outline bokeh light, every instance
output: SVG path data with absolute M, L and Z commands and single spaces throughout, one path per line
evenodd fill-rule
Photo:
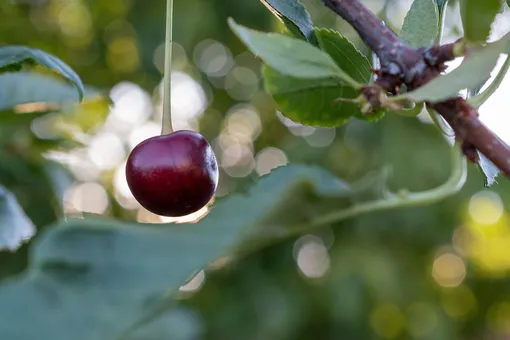
M 405 316 L 402 311 L 398 306 L 391 304 L 383 304 L 375 307 L 370 315 L 370 324 L 375 333 L 380 336 L 388 339 L 392 339 L 396 338 L 401 335 L 405 328 L 406 322 Z
M 260 151 L 257 155 L 256 160 L 256 169 L 257 173 L 261 176 L 270 173 L 271 170 L 280 166 L 285 166 L 288 162 L 286 154 L 280 149 L 272 147 L 266 147 Z
M 126 154 L 123 142 L 116 134 L 106 132 L 93 136 L 89 144 L 88 153 L 91 160 L 98 169 L 105 170 L 111 170 L 120 164 L 125 158 Z
M 461 257 L 455 254 L 451 253 L 445 253 L 440 255 L 434 260 L 433 267 L 432 275 L 437 284 L 443 287 L 454 287 L 458 286 L 462 283 L 466 276 L 466 267 L 464 262 Z
M 152 110 L 152 103 L 148 94 L 139 86 L 133 83 L 127 82 L 121 82 L 113 87 L 110 92 L 110 97 L 113 102 L 111 113 L 115 120 L 133 126 L 142 123 L 148 119 Z
M 294 255 L 300 272 L 306 277 L 315 279 L 323 277 L 329 271 L 331 260 L 328 251 L 321 238 L 310 235 L 305 235 L 296 241 L 294 247 Z
M 501 301 L 497 302 L 490 307 L 487 313 L 487 322 L 492 331 L 498 334 L 506 335 L 510 335 L 510 301 Z
M 469 213 L 472 220 L 476 223 L 484 225 L 491 225 L 499 221 L 499 220 L 503 215 L 503 205 L 501 199 L 497 193 L 490 191 L 486 190 L 481 192 L 474 195 L 471 199 L 469 203 Z
M 442 307 L 445 312 L 451 317 L 455 319 L 465 319 L 470 316 L 474 314 L 477 310 L 477 301 L 471 289 L 467 285 L 462 284 L 454 288 L 449 288 L 442 290 L 440 298 Z
M 103 186 L 94 182 L 88 182 L 79 184 L 69 189 L 64 196 L 65 207 L 67 212 L 82 212 L 100 214 L 105 213 L 109 205 L 109 201 L 107 193 Z
M 225 45 L 218 41 L 211 39 L 206 39 L 196 45 L 193 54 L 193 59 L 198 68 L 203 72 L 210 76 L 214 77 L 225 76 L 232 67 L 233 65 L 233 57 L 231 51 Z
M 434 306 L 429 303 L 423 302 L 415 302 L 409 306 L 406 311 L 408 322 L 408 327 L 410 332 L 412 336 L 416 338 L 423 337 L 430 335 L 435 329 L 438 325 L 438 320 L 439 318 L 435 309 Z

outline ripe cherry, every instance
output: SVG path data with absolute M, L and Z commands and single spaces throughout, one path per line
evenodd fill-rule
M 152 137 L 138 144 L 132 151 L 127 160 L 126 170 L 127 182 L 132 193 L 139 203 L 148 210 L 156 214 L 165 216 L 176 217 L 187 215 L 197 211 L 206 205 L 214 195 L 218 182 L 218 169 L 216 157 L 210 145 L 202 135 L 196 132 L 187 130 L 181 130 L 165 135 Z

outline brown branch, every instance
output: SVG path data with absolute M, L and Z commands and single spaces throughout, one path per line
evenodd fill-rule
M 380 60 L 381 68 L 375 86 L 386 91 L 395 92 L 400 85 L 405 84 L 410 91 L 424 85 L 438 76 L 446 69 L 445 62 L 455 59 L 456 43 L 417 49 L 412 48 L 399 39 L 382 21 L 358 0 L 323 0 L 324 4 L 353 26 L 367 46 L 376 53 Z M 464 146 L 463 150 L 469 159 L 477 161 L 474 156 L 474 151 L 478 150 L 496 165 L 506 176 L 510 178 L 510 147 L 503 142 L 479 120 L 477 110 L 460 97 L 456 97 L 437 103 L 426 103 L 439 113 L 450 125 L 455 132 L 457 140 L 461 141 Z M 377 91 L 364 88 L 364 92 L 370 102 L 374 101 Z
M 455 131 L 457 139 L 468 143 L 483 154 L 490 160 L 508 177 L 510 177 L 510 147 L 502 141 L 479 120 L 477 110 L 469 105 L 466 101 L 461 98 L 456 98 L 431 105 L 436 111 L 440 113 Z M 466 153 L 469 159 L 470 154 Z

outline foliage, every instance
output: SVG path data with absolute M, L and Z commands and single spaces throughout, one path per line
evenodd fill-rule
M 400 31 L 400 38 L 411 46 L 417 48 L 431 46 L 437 37 L 439 29 L 439 4 L 434 0 L 420 0 L 418 1 L 414 1 L 405 19 L 402 27 Z
M 482 4 L 481 2 L 472 0 L 462 0 L 460 3 L 461 12 L 465 34 L 465 38 L 470 41 L 477 42 L 485 42 L 489 36 L 491 27 L 496 15 L 501 9 L 503 3 L 499 0 L 493 0 L 487 1 Z
M 228 152 L 220 147 L 236 118 L 238 139 L 245 138 L 241 116 L 225 113 L 239 101 L 202 67 L 203 74 L 188 61 L 181 70 L 194 76 L 214 99 L 199 128 L 219 145 L 217 151 L 224 167 L 220 181 L 236 192 L 215 201 L 206 216 L 192 224 L 143 224 L 133 211 L 123 207 L 114 186 L 116 176 L 107 170 L 93 179 L 108 189 L 109 209 L 101 216 L 66 217 L 62 197 L 76 180 L 93 181 L 73 178 L 67 167 L 50 159 L 49 154 L 80 151 L 103 126 L 118 124 L 118 134 L 126 134 L 111 112 L 105 91 L 82 85 L 81 79 L 62 60 L 41 50 L 15 45 L 0 47 L 0 132 L 0 184 L 6 187 L 0 217 L 0 247 L 14 248 L 5 242 L 5 235 L 16 235 L 15 247 L 31 233 L 19 233 L 36 225 L 37 236 L 16 252 L 0 252 L 2 263 L 0 293 L 0 338 L 5 339 L 248 339 L 367 338 L 452 338 L 502 331 L 496 315 L 506 292 L 493 286 L 507 284 L 508 262 L 486 260 L 506 257 L 505 250 L 493 245 L 508 238 L 508 215 L 503 209 L 498 219 L 484 223 L 482 217 L 498 209 L 498 200 L 484 192 L 485 201 L 475 201 L 487 210 L 464 207 L 483 184 L 472 168 L 467 183 L 463 164 L 455 148 L 452 168 L 447 167 L 450 150 L 441 134 L 416 119 L 393 116 L 393 111 L 368 112 L 359 95 L 363 85 L 370 81 L 373 66 L 356 40 L 330 27 L 315 27 L 304 5 L 294 0 L 268 0 L 262 1 L 293 35 L 261 32 L 241 26 L 237 21 L 269 30 L 273 23 L 256 4 L 200 0 L 198 8 L 190 2 L 180 2 L 175 9 L 190 18 L 205 18 L 199 26 L 191 20 L 177 25 L 182 45 L 191 56 L 194 45 L 213 34 L 237 54 L 235 61 L 251 60 L 242 67 L 263 78 L 263 85 L 248 99 L 258 112 L 262 133 L 247 148 L 259 165 L 268 146 L 283 149 L 292 165 L 278 167 L 260 178 L 254 174 L 241 179 L 228 172 Z M 142 54 L 157 47 L 153 32 L 164 31 L 154 18 L 161 16 L 162 7 L 99 1 L 65 9 L 72 14 L 89 7 L 98 31 L 122 41 L 98 52 L 102 56 L 86 68 L 79 61 L 80 41 L 64 36 L 48 36 L 54 43 L 48 50 L 61 51 L 59 44 L 66 40 L 75 53 L 67 54 L 88 84 L 112 87 L 122 78 L 137 81 L 147 88 L 158 84 L 160 76 L 153 68 L 151 56 Z M 487 82 L 500 54 L 507 53 L 507 37 L 474 50 L 458 68 L 423 87 L 402 95 L 421 108 L 422 102 L 440 100 Z M 429 46 L 438 36 L 443 2 L 415 0 L 405 19 L 399 35 L 414 46 Z M 473 42 L 484 42 L 497 9 L 492 2 L 460 1 L 466 37 Z M 129 70 L 134 55 L 122 56 L 122 47 L 129 51 L 131 28 L 114 31 L 129 21 L 139 36 L 137 54 L 140 65 Z M 207 278 L 200 291 L 189 295 L 178 289 L 203 269 Z M 0 11 L 7 7 L 19 28 L 26 15 L 22 5 L 0 5 Z M 34 123 L 49 120 L 54 136 L 48 138 L 36 133 Z M 226 30 L 227 12 L 235 18 L 228 21 L 231 30 L 263 64 L 248 58 L 238 40 Z M 510 191 L 505 181 L 490 192 L 508 203 Z M 442 271 L 437 262 L 443 254 L 450 256 L 450 271 Z M 321 147 L 321 131 L 333 131 L 336 137 Z M 306 261 L 327 267 L 323 274 L 307 270 Z M 20 29 L 19 37 L 12 37 L 13 45 L 31 42 Z M 392 176 L 381 170 L 386 163 L 393 166 Z M 104 65 L 110 53 L 114 53 L 115 64 Z M 294 123 L 275 117 L 275 109 Z M 313 129 L 311 135 L 293 133 Z M 464 276 L 452 275 L 458 269 Z M 247 145 L 236 144 L 240 151 Z M 480 250 L 479 244 L 491 245 Z

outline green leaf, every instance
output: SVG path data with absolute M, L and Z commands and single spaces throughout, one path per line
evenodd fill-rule
M 0 48 L 0 69 L 12 65 L 31 60 L 56 72 L 74 84 L 74 85 L 78 91 L 80 101 L 83 98 L 85 90 L 82 82 L 80 78 L 71 67 L 70 67 L 60 59 L 41 50 L 22 46 L 4 46 Z
M 50 77 L 31 72 L 19 72 L 15 73 L 6 73 L 0 74 L 0 111 L 9 109 L 21 104 L 41 102 L 55 104 L 76 103 L 82 99 L 76 92 L 75 88 L 67 83 L 55 78 Z M 95 90 L 87 89 L 85 95 L 90 96 L 98 94 Z
M 400 38 L 412 47 L 418 48 L 432 46 L 438 34 L 439 28 L 439 17 L 438 4 L 433 0 L 414 0 L 411 7 L 406 16 L 400 32 Z
M 46 182 L 52 193 L 56 204 L 61 211 L 65 210 L 64 209 L 64 202 L 63 198 L 66 192 L 75 182 L 74 178 L 70 171 L 61 164 L 56 162 L 52 161 L 45 160 L 40 169 Z
M 315 45 L 316 42 L 313 25 L 309 14 L 304 5 L 297 0 L 261 0 L 263 4 L 270 9 L 272 13 L 280 19 L 285 25 L 289 31 L 293 32 L 296 36 L 304 38 Z
M 374 68 L 369 61 L 355 46 L 352 42 L 337 31 L 328 29 L 316 29 L 316 35 L 321 49 L 328 53 L 342 70 L 349 76 L 357 82 L 362 84 L 371 82 L 372 70 Z M 354 108 L 351 103 L 343 101 L 336 101 L 334 107 L 340 117 L 354 117 L 358 119 L 373 122 L 377 121 L 382 118 L 387 110 L 379 108 L 374 112 L 368 113 L 362 113 L 358 104 Z M 360 94 L 351 90 L 344 86 L 338 90 L 341 94 L 338 98 L 346 99 L 353 98 Z M 335 127 L 341 124 L 339 119 L 339 124 L 334 124 Z M 323 123 L 323 126 L 330 126 Z
M 510 49 L 510 34 L 506 34 L 502 39 L 473 51 L 463 61 L 460 66 L 447 74 L 438 77 L 421 87 L 405 94 L 403 96 L 411 100 L 420 102 L 423 101 L 438 102 L 458 95 L 458 91 L 468 88 L 475 88 L 486 82 L 489 78 L 493 69 L 494 69 L 501 53 L 508 53 Z
M 246 28 L 235 23 L 236 22 L 229 17 L 229 24 L 231 28 L 246 45 L 253 54 L 261 58 L 270 67 L 276 69 L 281 73 L 296 78 L 310 79 L 335 78 L 339 78 L 350 83 L 353 86 L 358 85 L 341 70 L 330 56 L 316 47 L 304 41 L 278 34 L 260 32 Z
M 371 71 L 371 65 L 367 58 L 352 44 L 353 43 L 337 31 L 323 28 L 315 31 L 320 48 L 331 56 L 338 66 L 348 75 L 358 82 L 362 83 L 366 83 L 370 81 Z
M 485 42 L 490 34 L 492 24 L 496 16 L 501 9 L 502 4 L 501 0 L 460 0 L 460 7 L 465 39 L 471 42 Z
M 17 249 L 25 242 L 32 238 L 35 233 L 35 227 L 16 200 L 15 196 L 4 187 L 0 185 L 0 251 L 5 250 L 13 251 Z
M 266 91 L 271 94 L 282 114 L 294 121 L 305 125 L 329 127 L 338 126 L 344 123 L 350 118 L 354 116 L 361 119 L 372 119 L 376 116 L 362 114 L 358 104 L 342 101 L 334 101 L 339 98 L 346 99 L 355 99 L 359 93 L 351 87 L 345 85 L 339 80 L 327 78 L 317 80 L 301 79 L 287 76 L 270 67 L 264 67 L 263 72 Z M 326 29 L 317 29 L 315 32 L 320 48 L 329 54 L 337 64 L 341 68 L 351 77 L 358 82 L 365 83 L 370 80 L 370 64 L 366 57 L 358 51 L 352 43 L 338 32 Z
M 192 273 L 239 247 L 240 241 L 246 246 L 283 235 L 288 230 L 326 212 L 350 205 L 352 192 L 345 183 L 322 169 L 305 166 L 290 166 L 277 169 L 263 178 L 246 194 L 230 196 L 217 202 L 207 216 L 196 224 L 184 225 L 143 225 L 106 219 L 94 219 L 70 220 L 44 230 L 31 252 L 28 273 L 0 285 L 0 339 L 37 340 L 71 339 L 76 340 L 117 339 L 135 325 L 153 315 L 163 298 L 176 291 Z M 155 336 L 143 331 L 144 339 Z
M 168 310 L 157 318 L 127 334 L 123 339 L 130 340 L 168 340 L 175 339 L 179 340 L 194 339 L 199 339 L 201 329 L 194 311 L 190 309 L 186 309 L 182 307 L 179 307 Z
M 328 79 L 318 80 L 305 80 L 284 75 L 268 67 L 264 67 L 263 72 L 264 82 L 266 91 L 272 96 L 282 114 L 293 121 L 306 125 L 327 127 L 340 126 L 353 116 L 360 116 L 362 115 L 359 105 L 354 103 L 339 101 L 334 101 L 339 98 L 348 98 L 355 99 L 359 93 L 351 87 L 343 85 L 337 81 Z

